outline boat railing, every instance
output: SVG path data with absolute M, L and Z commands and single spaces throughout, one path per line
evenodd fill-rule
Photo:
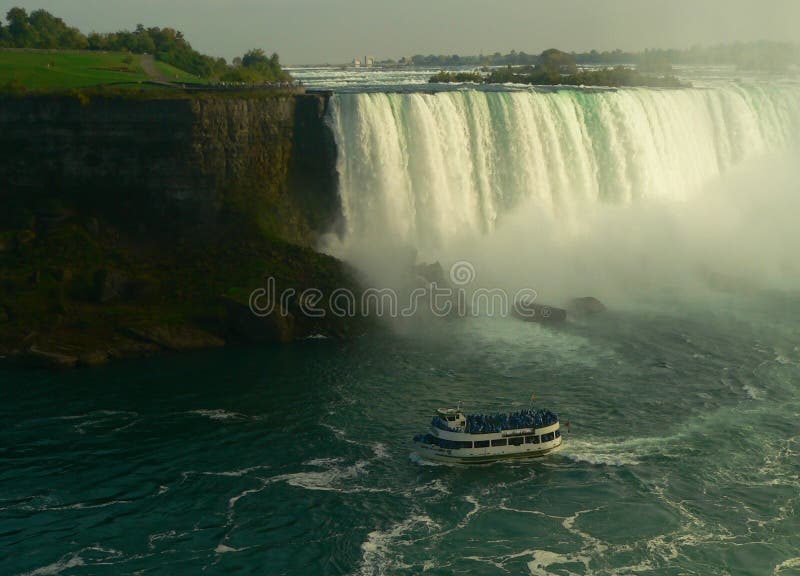
M 472 434 L 481 434 L 498 433 L 510 430 L 532 429 L 543 428 L 558 423 L 558 416 L 548 410 L 538 409 L 540 410 L 523 410 L 518 412 L 491 414 L 471 414 L 466 416 L 465 432 Z
M 470 414 L 466 416 L 466 424 L 464 429 L 457 429 L 449 426 L 445 420 L 437 416 L 432 419 L 431 426 L 444 431 L 456 433 L 481 434 L 490 434 L 513 430 L 539 429 L 553 425 L 558 422 L 558 415 L 548 410 L 541 409 L 537 410 L 523 410 L 518 412 L 489 414 Z
M 444 431 L 459 433 L 463 433 L 463 430 L 450 427 L 443 419 L 437 416 L 432 419 L 431 426 L 440 429 Z

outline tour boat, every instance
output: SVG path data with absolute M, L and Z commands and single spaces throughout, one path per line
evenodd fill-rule
M 457 463 L 482 463 L 513 458 L 527 458 L 543 456 L 561 447 L 562 439 L 558 416 L 549 410 L 529 409 L 506 413 L 482 414 L 464 414 L 460 407 L 438 409 L 432 420 L 429 433 L 414 436 L 415 451 L 423 460 Z

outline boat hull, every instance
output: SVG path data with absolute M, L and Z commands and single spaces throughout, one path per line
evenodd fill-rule
M 416 443 L 414 452 L 421 458 L 427 461 L 465 464 L 481 464 L 507 460 L 522 459 L 530 459 L 545 456 L 554 452 L 561 448 L 563 439 L 559 437 L 548 446 L 531 450 L 509 451 L 492 451 L 492 449 L 481 450 L 482 453 L 476 453 L 478 450 L 461 450 L 455 449 L 451 450 L 443 449 L 426 444 Z

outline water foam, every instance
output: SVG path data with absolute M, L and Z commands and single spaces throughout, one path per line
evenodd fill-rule
M 402 561 L 402 556 L 392 551 L 393 544 L 399 540 L 407 533 L 420 527 L 432 530 L 439 526 L 429 516 L 422 514 L 415 514 L 402 521 L 397 523 L 385 530 L 376 530 L 369 533 L 367 539 L 362 545 L 362 561 L 359 574 L 372 576 L 396 573 L 398 569 L 407 569 L 412 567 Z
M 64 555 L 57 561 L 29 572 L 23 574 L 20 576 L 54 576 L 73 569 L 98 565 L 110 565 L 121 559 L 123 555 L 120 551 L 113 549 L 105 548 L 99 545 L 94 545 L 82 549 L 76 552 L 72 552 Z
M 221 409 L 200 409 L 191 411 L 188 413 L 208 418 L 212 420 L 220 421 L 241 420 L 250 419 L 246 415 Z

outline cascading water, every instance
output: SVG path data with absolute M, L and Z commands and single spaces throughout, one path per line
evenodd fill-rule
M 735 164 L 790 145 L 800 129 L 800 89 L 772 84 L 744 87 L 732 84 L 716 88 L 668 90 L 636 89 L 590 91 L 562 90 L 549 92 L 479 91 L 472 90 L 432 93 L 370 93 L 334 95 L 330 118 L 338 148 L 339 186 L 344 224 L 344 243 L 389 240 L 435 255 L 454 238 L 491 233 L 510 212 L 527 203 L 555 220 L 568 219 L 589 204 L 626 204 L 648 199 L 667 201 L 691 199 L 710 181 Z

